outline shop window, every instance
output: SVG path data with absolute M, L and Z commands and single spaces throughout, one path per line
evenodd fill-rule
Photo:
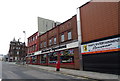
M 32 63 L 37 63 L 37 56 L 32 56 Z
M 46 54 L 42 54 L 41 57 L 41 61 L 40 62 L 41 64 L 45 64 L 46 62 L 47 57 Z
M 64 34 L 62 34 L 61 37 L 61 42 L 65 41 L 64 40 Z
M 70 30 L 68 33 L 68 40 L 72 39 L 72 34 Z
M 51 63 L 56 63 L 57 61 L 57 52 L 52 52 L 54 53 L 49 53 L 48 56 L 48 62 Z
M 60 54 L 61 63 L 73 63 L 74 61 L 74 50 L 72 49 L 69 50 L 61 51 Z

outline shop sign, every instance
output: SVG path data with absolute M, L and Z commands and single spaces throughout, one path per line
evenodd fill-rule
M 66 45 L 61 45 L 59 46 L 47 49 L 41 51 L 41 53 L 53 51 L 55 51 L 59 49 L 66 48 Z
M 101 41 L 95 42 L 90 43 L 81 45 L 81 53 L 84 54 L 88 54 L 97 53 L 104 52 L 117 51 L 120 49 L 120 37 L 116 37 L 118 38 L 114 38 Z

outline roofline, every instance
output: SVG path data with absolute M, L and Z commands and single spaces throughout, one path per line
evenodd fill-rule
M 28 39 L 35 35 L 37 32 L 38 34 L 38 31 L 36 32 L 27 38 Z
M 86 5 L 90 3 L 90 2 L 94 2 L 95 1 L 91 0 L 85 3 L 79 7 L 77 8 L 81 8 Z M 119 0 L 118 2 L 120 2 Z
M 73 18 L 74 17 L 78 15 L 76 14 L 72 16 L 72 17 L 65 21 L 56 26 L 51 29 L 40 35 L 39 34 L 39 38 L 41 36 L 54 29 L 57 27 L 58 27 L 63 24 L 67 22 Z
M 81 8 L 86 5 L 90 3 L 92 0 L 89 1 L 85 3 L 79 7 L 77 8 Z

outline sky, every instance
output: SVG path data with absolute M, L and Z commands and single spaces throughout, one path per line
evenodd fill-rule
M 0 54 L 2 54 L 6 55 L 8 53 L 9 49 L 10 40 L 11 42 L 15 36 L 16 41 L 17 39 L 18 41 L 19 37 L 21 42 L 24 42 L 24 36 L 25 36 L 23 32 L 24 30 L 26 33 L 26 41 L 27 43 L 27 38 L 38 30 L 38 28 L 37 17 L 41 17 L 43 18 L 52 20 L 57 21 L 62 23 L 63 22 L 67 20 L 76 14 L 77 14 L 77 9 L 78 7 L 91 0 L 0 0 Z

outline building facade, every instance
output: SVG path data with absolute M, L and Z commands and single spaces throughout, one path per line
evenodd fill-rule
M 71 18 L 64 22 L 58 25 L 53 28 L 42 33 L 38 36 L 38 41 L 37 45 L 38 45 L 37 50 L 33 52 L 33 54 L 28 57 L 27 58 L 31 59 L 26 63 L 30 64 L 43 65 L 52 66 L 56 66 L 56 62 L 60 62 L 60 67 L 75 69 L 81 69 L 81 67 L 86 71 L 92 71 L 110 73 L 116 74 L 120 74 L 119 66 L 120 60 L 120 34 L 120 28 L 119 30 L 120 22 L 120 2 L 108 2 L 110 1 L 104 2 L 100 2 L 97 0 L 99 2 L 94 2 L 95 0 L 93 0 L 89 2 L 78 8 L 78 13 Z
M 80 14 L 77 15 L 80 15 L 81 25 L 81 31 L 82 41 L 81 50 L 83 62 L 83 70 L 95 71 L 102 72 L 111 73 L 120 74 L 119 66 L 120 52 L 120 28 L 119 30 L 120 15 L 119 10 L 120 12 L 120 2 L 111 2 L 107 1 L 109 2 L 88 2 L 88 3 L 84 5 L 79 8 Z
M 60 22 L 56 22 L 52 20 L 47 19 L 39 17 L 38 18 L 38 30 L 39 34 L 42 34 L 51 29 L 60 24 Z
M 79 61 L 78 44 L 77 27 L 76 15 L 74 16 L 66 21 L 46 32 L 40 35 L 39 34 L 38 41 L 38 45 L 39 51 L 34 52 L 34 54 L 30 56 L 31 59 L 30 64 L 49 65 L 47 66 L 56 66 L 56 64 L 59 60 L 60 62 L 61 67 L 67 68 L 78 69 L 79 69 Z
M 25 60 L 27 53 L 26 52 L 26 48 L 25 43 L 20 42 L 19 39 L 17 42 L 14 37 L 13 41 L 10 42 L 9 52 L 8 53 L 8 57 L 10 62 L 23 61 Z
M 30 63 L 31 61 L 31 57 L 29 56 L 34 55 L 34 53 L 38 51 L 39 50 L 38 45 L 38 39 L 39 33 L 37 32 L 35 33 L 28 38 L 27 49 L 27 56 L 26 60 L 27 58 L 27 63 Z

